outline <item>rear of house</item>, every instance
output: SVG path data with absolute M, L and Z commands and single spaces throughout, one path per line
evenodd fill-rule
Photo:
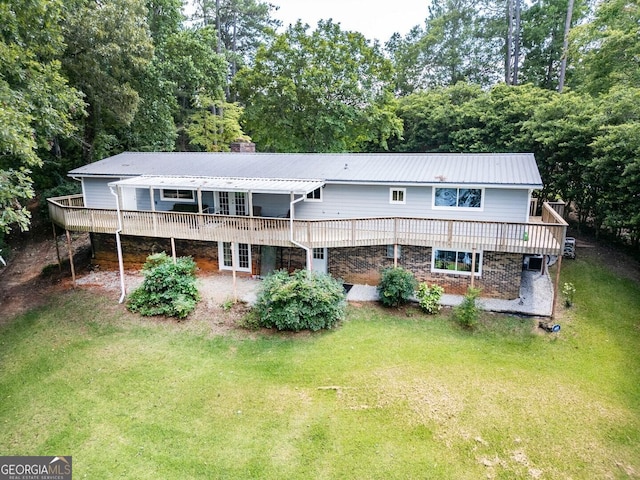
M 567 225 L 548 203 L 541 206 L 542 216 L 536 216 L 534 192 L 543 187 L 533 154 L 267 154 L 245 153 L 125 153 L 70 171 L 70 176 L 82 182 L 82 196 L 49 199 L 52 220 L 68 230 L 90 231 L 97 262 L 105 263 L 121 257 L 129 265 L 140 264 L 149 253 L 161 250 L 194 257 L 200 268 L 262 276 L 275 269 L 311 269 L 325 271 L 348 283 L 378 284 L 382 268 L 401 266 L 413 272 L 419 280 L 441 284 L 448 293 L 463 293 L 470 284 L 483 289 L 483 296 L 510 299 L 519 295 L 521 273 L 529 258 L 537 259 L 561 254 Z M 116 236 L 123 240 L 118 250 Z

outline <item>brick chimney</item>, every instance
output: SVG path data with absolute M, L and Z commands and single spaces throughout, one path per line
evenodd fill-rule
M 255 153 L 255 143 L 251 142 L 239 141 L 235 141 L 230 144 L 230 148 L 231 152 L 240 153 Z

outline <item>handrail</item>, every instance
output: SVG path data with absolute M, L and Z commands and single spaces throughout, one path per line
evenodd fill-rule
M 309 247 L 345 247 L 399 244 L 421 246 L 437 246 L 442 248 L 467 249 L 560 255 L 562 251 L 567 224 L 555 210 L 545 203 L 542 210 L 542 222 L 497 222 L 395 217 L 367 217 L 351 219 L 305 220 L 269 217 L 238 216 L 160 211 L 122 211 L 122 235 L 129 235 L 209 241 L 237 242 L 258 245 L 291 246 L 298 243 Z M 116 210 L 87 208 L 82 206 L 82 195 L 49 199 L 50 215 L 53 221 L 70 230 L 113 234 L 119 226 Z

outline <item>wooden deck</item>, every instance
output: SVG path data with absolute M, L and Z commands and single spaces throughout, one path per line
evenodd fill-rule
M 113 234 L 121 226 L 121 234 L 126 235 L 184 239 L 215 242 L 220 241 L 246 243 L 254 245 L 293 246 L 294 241 L 307 247 L 343 247 L 399 244 L 469 250 L 473 249 L 516 253 L 558 255 L 562 254 L 567 224 L 549 204 L 543 204 L 543 215 L 525 223 L 479 222 L 397 217 L 385 218 L 367 218 L 336 220 L 293 220 L 282 218 L 227 216 L 208 214 L 140 211 L 121 211 L 121 224 L 116 210 L 84 208 L 81 195 L 48 199 L 51 221 L 68 230 Z

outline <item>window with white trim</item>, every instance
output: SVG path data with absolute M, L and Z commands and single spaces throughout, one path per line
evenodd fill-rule
M 434 249 L 432 257 L 432 272 L 463 274 L 471 275 L 473 266 L 473 253 L 468 251 L 460 250 Z M 475 265 L 475 275 L 479 275 L 481 271 L 481 262 L 482 258 L 481 253 L 476 252 Z
M 322 187 L 320 187 L 308 193 L 305 198 L 305 201 L 312 202 L 322 202 Z
M 406 188 L 390 188 L 390 204 L 406 204 Z
M 161 189 L 161 200 L 166 201 L 180 201 L 191 202 L 195 200 L 195 192 L 192 190 L 170 189 Z
M 222 270 L 229 270 L 233 269 L 235 259 L 235 267 L 237 271 L 251 272 L 251 249 L 249 244 L 243 243 L 219 242 L 219 255 L 220 261 L 219 268 Z
M 386 257 L 389 258 L 395 258 L 395 245 L 391 244 L 386 246 Z M 401 245 L 397 245 L 397 258 L 401 258 L 402 256 L 402 247 Z
M 481 209 L 483 206 L 483 190 L 478 188 L 441 188 L 433 187 L 433 202 L 434 208 L 458 208 Z

